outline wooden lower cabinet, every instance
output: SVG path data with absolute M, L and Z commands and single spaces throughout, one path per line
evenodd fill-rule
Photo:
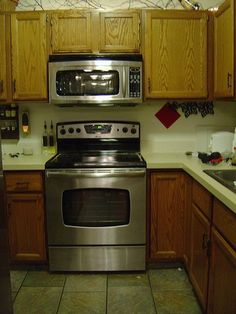
M 207 314 L 236 314 L 236 291 L 235 287 L 236 275 L 236 252 L 224 239 L 214 227 L 212 229 L 212 242 L 211 253 L 210 276 L 209 286 L 208 307 Z
M 150 242 L 149 255 L 150 261 L 159 261 L 183 259 L 184 243 L 184 228 L 185 184 L 185 177 L 183 172 L 179 171 L 152 171 L 150 174 L 150 215 L 149 219 L 150 223 L 150 235 L 149 244 Z
M 10 252 L 10 256 L 12 261 L 43 261 L 46 259 L 45 244 L 44 215 L 44 200 L 42 194 L 33 194 L 24 193 L 20 194 L 11 194 L 7 196 L 7 204 L 9 221 L 9 232 Z
M 9 244 L 10 248 L 10 258 L 12 263 L 17 262 L 44 262 L 47 260 L 45 240 L 45 215 L 44 204 L 43 181 L 43 173 L 40 171 L 9 171 L 4 173 L 6 193 L 6 199 L 8 218 Z
M 209 221 L 202 213 L 195 204 L 192 204 L 191 234 L 191 259 L 190 272 L 189 274 L 193 285 L 202 307 L 205 311 L 207 302 L 208 277 L 209 265 L 209 255 L 208 257 L 210 234 L 210 228 L 211 226 Z
M 148 252 L 149 262 L 167 262 L 183 260 L 197 296 L 204 313 L 211 314 L 236 314 L 236 291 L 235 287 L 236 277 L 236 237 L 235 233 L 236 221 L 236 215 L 217 199 L 206 189 L 199 183 L 183 172 L 177 171 L 150 170 L 148 176 L 149 200 L 148 223 Z

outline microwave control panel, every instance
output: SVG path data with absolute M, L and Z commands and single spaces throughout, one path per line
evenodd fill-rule
M 139 67 L 130 67 L 129 72 L 129 97 L 133 98 L 134 97 L 140 97 L 140 93 L 141 77 L 141 68 Z

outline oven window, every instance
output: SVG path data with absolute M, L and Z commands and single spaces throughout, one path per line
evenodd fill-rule
M 66 96 L 75 95 L 81 96 L 110 95 L 117 95 L 119 92 L 119 75 L 118 71 L 104 71 L 96 70 L 87 72 L 82 70 L 68 70 L 64 71 L 58 71 L 56 75 L 56 90 L 58 95 L 62 96 Z
M 128 191 L 123 189 L 90 188 L 86 189 L 81 189 L 67 190 L 63 192 L 62 206 L 63 210 L 63 219 L 65 225 L 76 226 L 98 227 L 113 226 L 125 225 L 129 224 L 130 216 L 130 196 Z

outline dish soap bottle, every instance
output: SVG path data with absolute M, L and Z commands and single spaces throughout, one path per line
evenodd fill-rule
M 56 150 L 55 149 L 55 143 L 54 138 L 53 123 L 51 119 L 51 122 L 49 136 L 49 153 L 51 154 L 55 154 Z
M 48 138 L 47 125 L 45 120 L 44 122 L 44 129 L 42 137 L 42 152 L 43 154 L 47 154 L 48 152 Z
M 232 148 L 232 159 L 231 163 L 232 165 L 236 165 L 236 127 L 235 129 L 233 141 Z

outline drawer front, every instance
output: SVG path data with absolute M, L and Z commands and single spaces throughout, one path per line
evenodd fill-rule
M 202 212 L 208 219 L 211 219 L 212 211 L 212 195 L 202 186 L 197 182 L 195 181 L 193 181 L 192 190 L 192 199 L 195 204 Z
M 6 172 L 5 175 L 5 187 L 7 192 L 23 192 L 38 191 L 42 191 L 43 189 L 43 179 L 42 172 L 38 171 L 30 171 L 24 172 L 18 171 L 14 171 L 12 172 Z
M 231 244 L 236 250 L 236 215 L 233 213 L 223 204 L 217 199 L 215 197 L 213 207 L 213 223 L 220 233 L 225 237 L 227 241 L 231 243 Z

